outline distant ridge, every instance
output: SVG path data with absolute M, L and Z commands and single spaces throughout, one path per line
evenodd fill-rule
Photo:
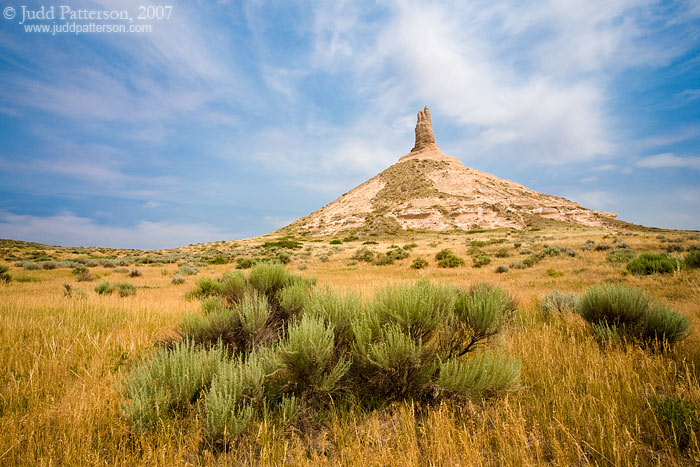
M 567 199 L 537 192 L 517 183 L 466 167 L 458 159 L 443 154 L 435 140 L 428 106 L 418 112 L 414 147 L 395 164 L 322 208 L 293 222 L 283 230 L 320 235 L 330 235 L 345 231 L 361 231 L 383 233 L 397 232 L 403 229 L 435 231 L 511 228 L 524 229 L 538 220 L 559 222 L 599 227 L 622 223 L 615 220 L 617 214 L 587 209 Z

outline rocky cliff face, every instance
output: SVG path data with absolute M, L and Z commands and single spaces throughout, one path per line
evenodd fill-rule
M 504 227 L 524 228 L 536 218 L 595 226 L 604 226 L 615 218 L 616 214 L 590 210 L 566 199 L 536 192 L 517 183 L 466 167 L 456 158 L 442 154 L 435 140 L 429 111 L 426 106 L 418 115 L 415 144 L 412 151 L 400 158 L 398 162 L 368 181 L 360 185 L 328 205 L 290 224 L 287 229 L 319 235 L 327 235 L 345 231 L 362 231 L 388 233 L 404 229 L 436 231 L 455 230 L 488 229 Z

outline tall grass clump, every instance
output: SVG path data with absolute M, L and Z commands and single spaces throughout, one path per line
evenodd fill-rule
M 224 360 L 224 355 L 220 347 L 205 350 L 198 348 L 191 342 L 179 342 L 171 349 L 160 349 L 141 365 L 137 366 L 124 382 L 120 390 L 124 398 L 121 409 L 124 416 L 137 433 L 154 428 L 171 417 L 186 413 L 209 386 L 213 377 Z
M 689 319 L 667 306 L 652 300 L 650 296 L 640 289 L 626 287 L 621 285 L 593 286 L 579 298 L 576 310 L 582 317 L 593 325 L 596 333 L 607 338 L 626 337 L 649 343 L 656 340 L 670 345 L 688 335 Z

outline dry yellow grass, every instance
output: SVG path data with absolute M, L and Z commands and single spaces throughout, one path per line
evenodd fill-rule
M 272 423 L 260 422 L 246 431 L 226 453 L 213 454 L 203 441 L 201 420 L 195 414 L 140 437 L 133 436 L 119 414 L 118 385 L 130 368 L 149 353 L 157 340 L 174 335 L 183 313 L 199 313 L 199 304 L 185 299 L 196 277 L 216 276 L 233 267 L 229 265 L 207 267 L 180 286 L 169 283 L 177 265 L 139 267 L 144 276 L 134 278 L 102 268 L 92 269 L 112 282 L 127 280 L 140 288 L 132 297 L 101 296 L 92 291 L 97 282 L 76 282 L 70 270 L 28 271 L 10 268 L 12 277 L 35 277 L 41 282 L 11 282 L 0 289 L 0 465 L 229 465 L 234 463 L 264 465 L 699 465 L 700 453 L 697 438 L 682 452 L 661 428 L 649 401 L 655 397 L 674 396 L 700 407 L 700 270 L 688 270 L 665 276 L 635 277 L 605 262 L 607 251 L 579 251 L 585 240 L 610 243 L 610 232 L 575 228 L 530 232 L 526 235 L 556 238 L 540 242 L 575 247 L 578 256 L 547 258 L 534 267 L 497 275 L 495 266 L 523 258 L 510 246 L 511 256 L 479 269 L 471 267 L 466 240 L 505 237 L 505 232 L 466 234 L 410 234 L 368 246 L 382 252 L 391 244 L 419 243 L 408 259 L 386 266 L 347 263 L 361 242 L 346 243 L 324 263 L 315 256 L 330 247 L 327 241 L 304 243 L 313 248 L 308 258 L 296 258 L 289 266 L 294 271 L 301 262 L 309 266 L 301 273 L 317 277 L 320 284 L 359 289 L 366 295 L 388 281 L 409 281 L 422 278 L 465 286 L 480 280 L 500 284 L 520 300 L 516 318 L 503 339 L 503 345 L 523 362 L 522 389 L 499 399 L 464 403 L 448 402 L 430 407 L 405 402 L 372 412 L 357 410 L 333 414 L 323 430 L 315 433 L 283 432 Z M 543 317 L 538 310 L 539 299 L 553 289 L 578 292 L 607 280 L 642 288 L 690 318 L 692 335 L 667 353 L 653 352 L 630 344 L 601 350 L 585 321 L 574 315 Z M 453 269 L 436 268 L 433 254 L 444 247 L 467 259 L 467 266 Z M 658 251 L 664 246 L 652 233 L 621 237 L 636 251 Z M 86 292 L 87 298 L 64 297 L 62 287 L 65 282 Z M 429 260 L 429 268 L 410 270 L 410 261 L 419 256 Z M 490 253 L 504 246 L 497 244 L 481 248 Z M 562 275 L 548 275 L 549 268 Z

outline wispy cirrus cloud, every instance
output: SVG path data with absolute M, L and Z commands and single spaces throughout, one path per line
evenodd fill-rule
M 672 153 L 664 153 L 642 158 L 633 163 L 636 167 L 653 169 L 658 168 L 687 168 L 700 170 L 700 157 L 694 156 L 678 156 Z
M 70 212 L 64 212 L 51 216 L 20 215 L 0 211 L 0 237 L 9 238 L 68 246 L 94 246 L 118 248 L 132 248 L 151 249 L 172 248 L 186 245 L 191 243 L 217 241 L 237 237 L 236 232 L 224 231 L 205 223 L 192 224 L 172 222 L 155 222 L 143 221 L 131 226 L 123 226 L 101 225 L 89 218 L 78 216 Z

